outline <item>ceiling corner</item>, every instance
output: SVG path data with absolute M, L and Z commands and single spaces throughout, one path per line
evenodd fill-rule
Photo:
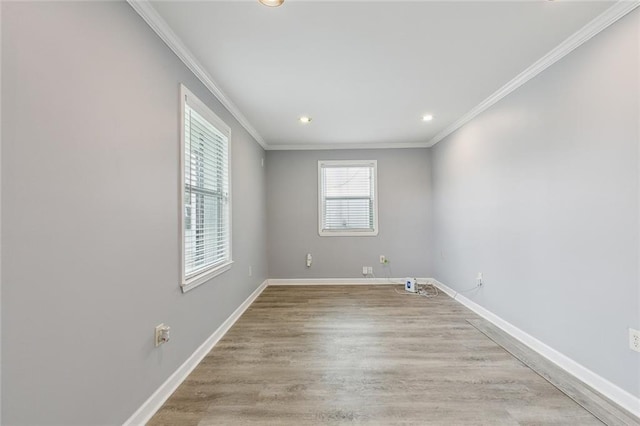
M 456 121 L 437 134 L 427 142 L 427 146 L 431 147 L 436 144 L 508 95 L 558 61 L 621 18 L 632 11 L 640 5 L 640 0 L 618 0 L 617 2 L 584 26 L 503 86 Z
M 143 19 L 189 69 L 233 116 L 257 142 L 264 149 L 268 149 L 268 145 L 264 139 L 237 107 L 224 93 L 218 86 L 213 79 L 182 41 L 159 14 L 148 0 L 127 0 L 127 2 Z

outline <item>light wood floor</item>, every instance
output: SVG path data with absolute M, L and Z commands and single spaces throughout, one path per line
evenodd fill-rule
M 442 293 L 432 299 L 396 294 L 392 286 L 333 286 L 279 287 L 267 288 L 152 419 L 150 425 L 306 425 L 331 424 L 408 425 L 602 425 L 597 419 L 466 321 L 477 316 Z

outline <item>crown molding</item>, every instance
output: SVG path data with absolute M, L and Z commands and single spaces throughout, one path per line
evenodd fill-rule
M 158 13 L 148 0 L 127 0 L 128 3 L 156 33 L 177 56 L 233 116 L 260 145 L 266 150 L 267 144 L 261 136 L 237 107 L 224 93 L 217 85 L 205 69 L 177 35 L 173 31 L 167 23 Z
M 235 105 L 216 84 L 200 63 L 154 8 L 148 0 L 126 0 L 129 4 L 193 73 L 265 150 L 317 150 L 364 149 L 422 148 L 431 147 L 457 130 L 486 110 L 596 35 L 639 6 L 640 0 L 620 0 L 511 80 L 467 113 L 426 142 L 414 143 L 399 143 L 369 144 L 365 143 L 345 144 L 334 143 L 328 144 L 282 144 L 268 145 L 262 137 Z
M 378 143 L 374 144 L 362 143 L 341 143 L 319 144 L 286 144 L 268 145 L 266 149 L 271 151 L 282 150 L 336 150 L 359 149 L 393 149 L 416 148 L 426 148 L 430 146 L 425 142 L 421 142 L 417 143 Z
M 640 5 L 640 0 L 620 0 L 553 49 L 487 98 L 463 116 L 428 141 L 427 146 L 431 147 L 466 124 L 480 114 L 552 65 L 633 10 Z

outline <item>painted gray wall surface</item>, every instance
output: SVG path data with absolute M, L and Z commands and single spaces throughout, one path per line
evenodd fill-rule
M 640 88 L 638 42 L 640 11 L 634 11 L 434 147 L 433 151 L 434 249 L 435 278 L 458 290 L 474 287 L 476 272 L 484 272 L 485 287 L 466 296 L 518 327 L 634 395 L 640 397 L 640 356 L 628 348 L 627 327 L 640 327 L 638 256 L 639 209 L 638 203 Z
M 430 157 L 428 149 L 385 149 L 377 150 L 287 151 L 267 151 L 267 175 L 268 261 L 270 278 L 362 278 L 362 266 L 373 266 L 377 277 L 430 276 L 430 240 Z M 378 160 L 379 235 L 374 237 L 319 237 L 318 232 L 318 160 Z M 390 259 L 390 269 L 379 264 L 379 257 L 382 253 Z M 313 255 L 313 266 L 306 269 L 305 261 L 306 252 Z
M 2 387 L 3 425 L 91 425 L 122 424 L 266 278 L 265 170 L 260 164 L 265 151 L 257 144 L 127 4 L 122 2 L 26 3 L 2 2 L 2 256 Z M 232 127 L 233 243 L 235 265 L 230 271 L 184 295 L 179 288 L 179 172 L 179 86 L 182 81 Z M 162 321 L 172 327 L 172 341 L 157 350 L 153 345 L 153 328 Z M 248 276 L 249 265 L 253 265 L 253 277 Z
M 1 169 L 2 161 L 2 133 L 0 128 L 0 423 L 1 423 L 2 416 L 2 355 L 1 357 L 2 349 L 2 341 L 1 337 L 2 323 L 1 307 L 2 295 L 2 218 L 2 167 Z M 0 3 L 0 54 L 1 56 L 2 39 L 1 22 L 2 24 L 2 6 Z M 0 97 L 2 93 L 2 67 L 0 66 Z M 2 121 L 2 103 L 0 100 L 0 126 Z M 0 58 L 0 63 L 1 65 L 1 57 Z

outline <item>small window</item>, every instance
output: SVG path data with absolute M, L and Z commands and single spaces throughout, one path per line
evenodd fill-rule
M 230 181 L 230 128 L 185 87 L 181 85 L 181 175 L 182 209 L 181 218 L 182 240 L 182 290 L 186 291 L 229 269 L 231 265 L 231 204 Z
M 377 161 L 319 161 L 318 165 L 319 183 L 319 235 L 324 236 L 374 236 L 378 234 L 377 208 Z

